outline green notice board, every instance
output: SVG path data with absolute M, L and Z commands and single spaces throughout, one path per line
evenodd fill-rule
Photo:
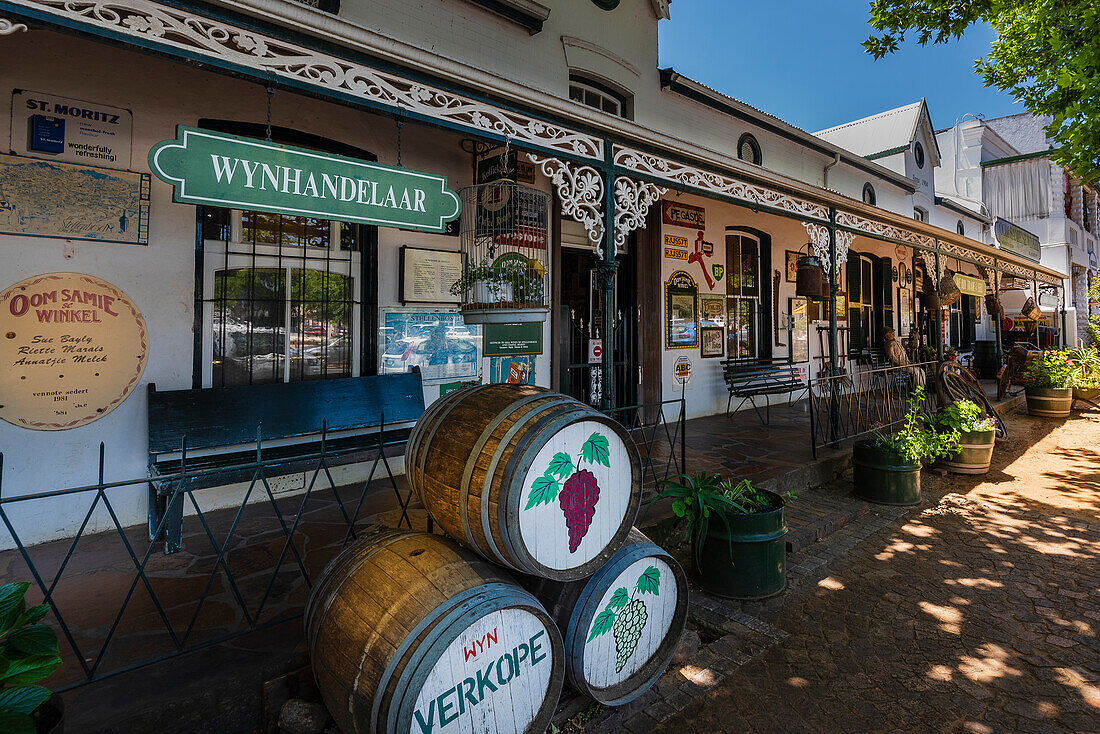
M 531 322 L 527 323 L 503 324 L 484 324 L 484 356 L 489 357 L 514 356 L 540 354 L 543 348 L 542 343 L 543 326 L 542 322 Z

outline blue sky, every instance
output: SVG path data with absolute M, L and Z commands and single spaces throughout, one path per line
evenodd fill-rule
M 679 0 L 671 5 L 672 20 L 660 22 L 660 67 L 671 66 L 683 74 L 811 132 L 926 98 L 936 129 L 952 126 L 964 113 L 980 113 L 989 118 L 1025 111 L 1010 96 L 985 86 L 973 69 L 973 61 L 986 53 L 996 34 L 989 27 L 972 27 L 960 41 L 947 45 L 921 47 L 909 42 L 891 58 L 875 61 L 858 45 L 871 33 L 867 0 L 771 0 L 767 3 L 723 0 Z

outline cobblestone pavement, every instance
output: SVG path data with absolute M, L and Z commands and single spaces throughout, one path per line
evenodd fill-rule
M 779 602 L 742 607 L 772 630 L 768 642 L 726 655 L 737 664 L 728 674 L 707 677 L 706 661 L 722 666 L 722 651 L 705 648 L 695 659 L 694 683 L 710 690 L 671 702 L 674 708 L 639 713 L 622 725 L 631 731 L 706 732 L 1018 732 L 1100 732 L 1100 416 L 1091 413 L 1063 423 L 1014 415 L 1009 421 L 1012 439 L 997 450 L 992 471 L 983 477 L 924 477 L 924 504 L 892 518 L 876 512 L 817 546 L 842 544 L 847 552 L 836 555 L 811 546 L 789 560 L 806 574 Z

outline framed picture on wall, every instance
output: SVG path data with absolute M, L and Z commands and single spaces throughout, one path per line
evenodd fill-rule
M 725 330 L 720 327 L 707 327 L 705 326 L 700 328 L 701 357 L 705 358 L 724 357 Z
M 665 333 L 666 349 L 695 348 L 698 344 L 698 287 L 696 282 L 686 271 L 676 271 L 671 275 L 666 283 Z
M 797 260 L 802 255 L 798 252 L 792 251 L 786 251 L 786 273 L 785 282 L 789 283 L 793 283 L 797 281 Z
M 716 327 L 721 328 L 725 326 L 725 306 L 726 296 L 719 294 L 702 294 L 699 296 L 700 308 L 700 326 L 704 328 L 710 327 L 712 328 Z

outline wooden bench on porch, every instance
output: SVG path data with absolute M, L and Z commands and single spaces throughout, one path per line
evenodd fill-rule
M 417 420 L 425 409 L 421 375 L 418 370 L 405 373 L 326 380 L 200 389 L 158 391 L 154 383 L 148 386 L 149 529 L 151 541 L 163 536 L 167 554 L 180 550 L 185 497 L 182 487 L 193 490 L 249 481 L 256 475 L 258 457 L 262 457 L 265 477 L 318 468 L 322 453 L 335 455 L 328 463 L 351 463 L 381 456 L 388 446 L 395 453 L 411 431 L 408 422 Z M 262 482 L 257 484 L 263 494 L 267 491 Z M 409 500 L 402 500 L 403 512 Z
M 742 398 L 737 410 L 741 408 L 748 401 L 764 425 L 770 423 L 770 396 L 776 394 L 791 393 L 807 387 L 806 383 L 802 378 L 798 366 L 789 362 L 764 362 L 757 360 L 727 359 L 722 362 L 724 379 L 729 393 L 727 404 L 727 415 L 730 415 L 730 406 L 734 397 Z M 764 396 L 766 403 L 766 416 L 761 414 L 754 398 L 759 396 Z

